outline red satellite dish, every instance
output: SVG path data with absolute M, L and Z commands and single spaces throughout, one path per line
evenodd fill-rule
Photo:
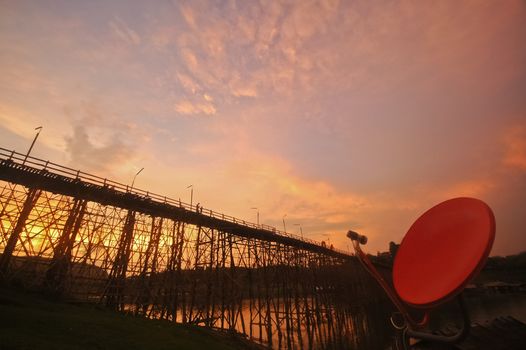
M 430 308 L 449 300 L 462 291 L 465 286 L 480 270 L 484 264 L 490 252 L 495 236 L 495 219 L 493 213 L 487 204 L 477 199 L 471 198 L 454 198 L 441 203 L 430 209 L 417 219 L 406 234 L 398 250 L 393 267 L 393 281 L 396 292 L 404 302 L 414 307 L 423 308 Z

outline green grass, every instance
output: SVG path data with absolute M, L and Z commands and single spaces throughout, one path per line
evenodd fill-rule
M 56 301 L 37 295 L 10 289 L 0 288 L 0 350 L 13 349 L 17 350 L 28 349 L 180 349 L 246 349 L 254 347 L 244 341 L 216 332 L 197 327 L 178 325 L 167 321 L 151 320 L 131 316 L 92 306 L 68 304 Z

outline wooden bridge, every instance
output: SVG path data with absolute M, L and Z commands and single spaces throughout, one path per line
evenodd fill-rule
M 292 349 L 331 349 L 380 348 L 387 339 L 384 310 L 386 303 L 382 293 L 352 255 L 278 230 L 270 226 L 251 223 L 207 209 L 194 206 L 53 163 L 0 148 L 0 278 L 4 284 L 15 284 L 74 300 L 103 304 L 116 310 L 177 322 L 188 323 L 240 333 L 269 347 Z

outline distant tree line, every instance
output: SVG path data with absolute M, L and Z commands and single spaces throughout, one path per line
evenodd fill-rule
M 506 256 L 507 257 L 498 256 L 494 256 L 489 258 L 486 264 L 485 269 L 490 270 L 495 269 L 499 270 L 516 269 L 526 269 L 526 251 L 518 254 Z

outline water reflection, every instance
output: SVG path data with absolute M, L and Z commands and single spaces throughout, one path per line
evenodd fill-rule
M 467 303 L 468 308 L 472 322 L 484 322 L 500 316 L 511 316 L 524 323 L 526 323 L 526 294 L 503 294 L 480 296 L 468 298 Z
M 390 311 L 390 306 L 387 301 L 379 301 L 360 306 L 342 305 L 335 307 L 318 305 L 316 311 L 315 304 L 319 302 L 315 297 L 310 297 L 287 309 L 287 301 L 282 299 L 275 299 L 270 301 L 270 309 L 258 304 L 258 300 L 244 299 L 241 304 L 241 311 L 232 323 L 236 332 L 246 335 L 248 339 L 266 346 L 270 346 L 274 349 L 350 349 L 356 350 L 385 349 L 391 341 L 392 333 L 387 316 Z M 230 312 L 226 310 L 217 309 L 214 313 L 208 312 L 209 318 L 193 323 L 202 326 L 210 326 L 210 322 L 213 328 L 228 329 L 230 325 L 228 321 L 233 319 L 228 317 L 221 317 L 222 312 Z M 207 311 L 196 306 L 193 310 L 179 308 L 175 314 L 173 321 L 183 323 L 190 312 L 194 315 L 200 314 L 204 315 Z M 149 318 L 164 318 L 163 314 L 156 310 L 156 305 L 149 305 Z M 138 312 L 137 306 L 128 304 L 124 309 L 129 312 Z
M 517 294 L 510 293 L 508 294 L 497 294 L 489 295 L 469 296 L 465 298 L 466 305 L 472 325 L 474 323 L 483 324 L 498 317 L 507 316 L 511 316 L 522 322 L 526 323 L 526 294 L 516 293 Z M 456 302 L 453 301 L 435 310 L 431 314 L 430 329 L 436 329 L 444 328 L 453 324 L 459 326 L 461 323 L 461 316 Z

